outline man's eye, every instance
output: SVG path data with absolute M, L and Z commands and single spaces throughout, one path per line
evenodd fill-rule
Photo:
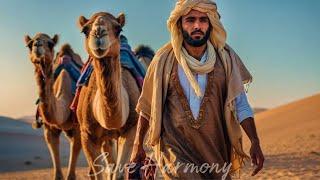
M 194 19 L 187 19 L 186 22 L 190 23 L 194 22 Z
M 202 18 L 201 17 L 200 22 L 209 22 L 209 19 L 207 18 Z

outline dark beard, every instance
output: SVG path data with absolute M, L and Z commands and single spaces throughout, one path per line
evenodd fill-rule
M 194 40 L 188 33 L 187 31 L 182 30 L 182 33 L 184 41 L 191 46 L 195 47 L 199 47 L 205 44 L 209 38 L 210 36 L 211 28 L 209 28 L 206 32 L 204 37 L 201 39 Z M 191 35 L 193 33 L 192 31 Z

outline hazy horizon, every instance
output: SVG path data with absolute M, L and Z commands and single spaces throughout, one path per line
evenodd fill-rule
M 320 45 L 320 11 L 320 1 L 276 0 L 265 1 L 259 0 L 217 0 L 218 10 L 222 17 L 222 22 L 228 34 L 227 41 L 242 59 L 252 74 L 254 79 L 250 86 L 248 97 L 253 108 L 273 108 L 302 98 L 320 93 L 320 59 L 318 54 Z M 98 1 L 41 1 L 37 0 L 29 1 L 10 0 L 1 2 L 0 11 L 0 20 L 2 24 L 0 30 L 0 80 L 2 84 L 0 92 L 0 116 L 18 117 L 35 114 L 35 101 L 37 97 L 37 88 L 35 83 L 33 66 L 28 57 L 28 50 L 25 46 L 23 39 L 25 33 L 33 37 L 37 32 L 44 32 L 51 36 L 58 33 L 61 39 L 55 48 L 56 52 L 62 44 L 69 43 L 85 62 L 87 58 L 83 43 L 84 37 L 80 32 L 76 24 L 78 18 L 81 14 L 88 18 L 94 13 L 100 11 L 107 11 L 115 15 L 123 11 L 126 15 L 126 23 L 123 34 L 127 36 L 130 44 L 133 48 L 140 44 L 150 45 L 155 51 L 169 40 L 169 35 L 166 25 L 166 21 L 176 1 L 172 0 L 144 0 L 128 1 L 122 0 Z

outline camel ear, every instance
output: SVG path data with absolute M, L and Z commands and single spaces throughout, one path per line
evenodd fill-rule
M 30 48 L 31 49 L 32 42 L 33 42 L 29 35 L 25 35 L 24 38 L 24 39 L 26 46 Z
M 59 37 L 56 33 L 52 39 L 51 40 L 53 41 L 49 41 L 48 44 L 49 48 L 52 49 L 53 49 L 53 47 L 57 44 Z
M 78 20 L 78 25 L 82 32 L 83 29 L 83 26 L 88 22 L 88 18 L 87 20 L 84 16 L 80 16 Z
M 117 20 L 121 27 L 123 27 L 125 24 L 125 14 L 124 13 L 120 13 L 117 18 Z
M 32 39 L 31 39 L 29 35 L 25 35 L 24 38 L 26 45 L 28 45 Z
M 53 38 L 52 39 L 52 40 L 55 46 L 58 42 L 59 38 L 59 37 L 56 33 Z

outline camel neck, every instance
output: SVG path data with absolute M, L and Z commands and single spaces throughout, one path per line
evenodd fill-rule
M 40 107 L 42 114 L 43 118 L 44 116 L 45 121 L 50 122 L 51 120 L 49 119 L 53 119 L 54 111 L 55 100 L 53 92 L 53 75 L 51 75 L 46 78 L 45 79 L 41 73 L 36 73 L 36 78 L 38 87 L 38 91 L 40 100 L 39 108 Z
M 101 59 L 93 59 L 93 65 L 96 78 L 97 88 L 101 96 L 102 103 L 103 109 L 107 110 L 106 111 L 105 113 L 107 117 L 107 119 L 115 119 L 111 116 L 117 116 L 121 114 L 121 103 L 119 103 L 121 98 L 121 82 L 122 84 L 121 75 L 121 66 L 119 56 L 115 57 L 109 57 Z
M 99 59 L 93 59 L 93 67 L 95 75 L 95 82 L 91 81 L 91 83 L 96 83 L 97 89 L 94 97 L 93 104 L 94 110 L 93 108 L 94 115 L 101 125 L 106 128 L 120 128 L 122 125 L 122 91 L 121 89 L 122 85 L 121 70 L 121 66 L 119 56 L 118 57 Z

